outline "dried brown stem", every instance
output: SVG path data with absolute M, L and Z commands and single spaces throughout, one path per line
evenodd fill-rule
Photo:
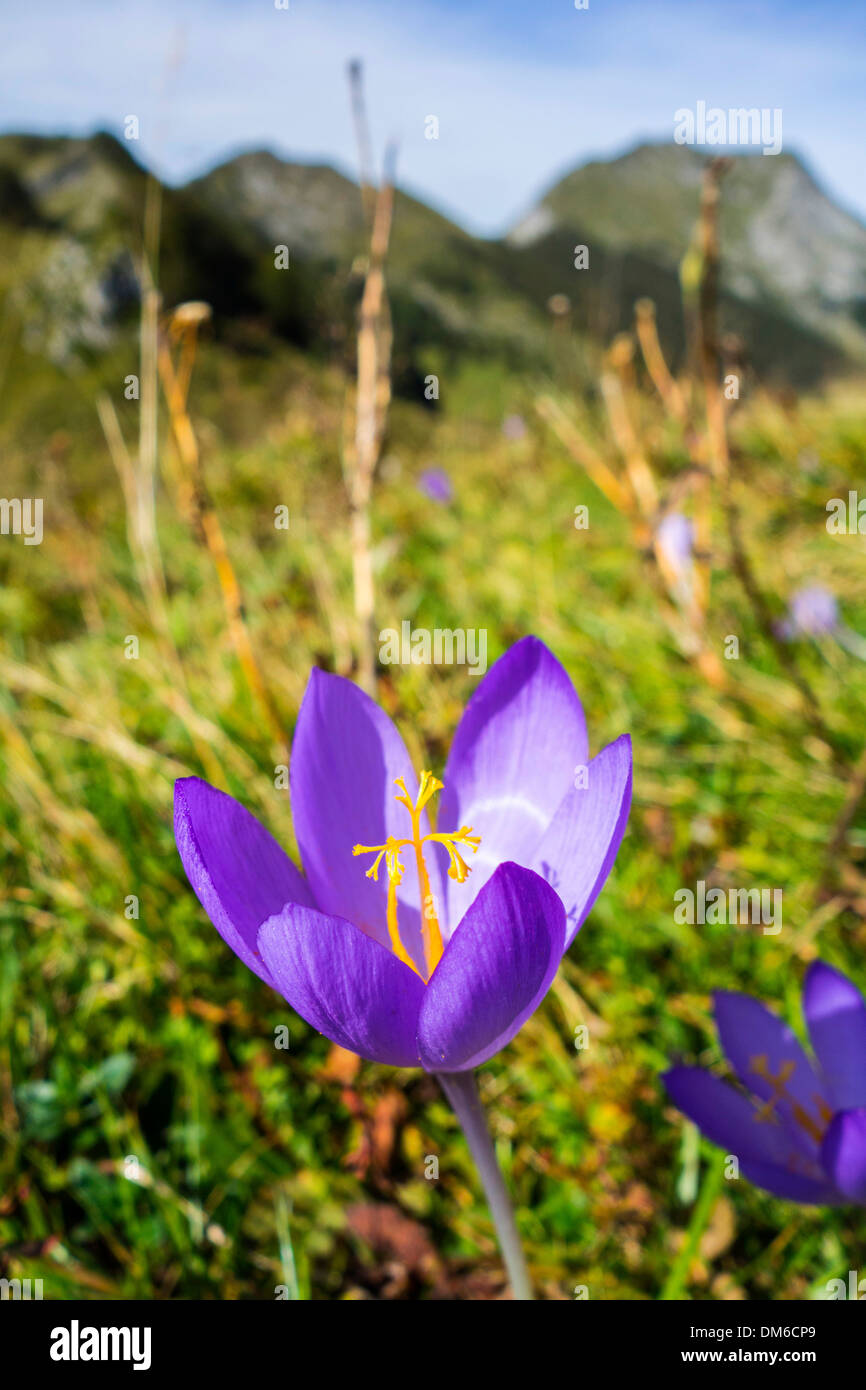
M 773 648 L 781 666 L 802 696 L 805 716 L 813 731 L 831 749 L 835 748 L 834 736 L 825 723 L 818 701 L 809 683 L 802 674 L 793 654 L 784 640 L 777 632 L 771 609 L 756 578 L 742 540 L 738 511 L 731 495 L 730 482 L 726 480 L 723 490 L 723 503 L 734 570 L 749 601 L 759 627 L 768 644 Z
M 283 758 L 288 761 L 288 744 L 282 724 L 257 661 L 246 622 L 242 595 L 218 516 L 206 487 L 197 438 L 187 408 L 186 398 L 181 380 L 176 370 L 166 338 L 161 335 L 158 350 L 158 368 L 169 411 L 172 431 L 181 465 L 178 477 L 182 507 L 204 541 L 215 567 L 222 597 L 230 636 L 247 685 L 262 711 Z M 194 337 L 196 330 L 194 325 L 187 329 L 185 335 Z M 185 379 L 188 385 L 190 367 Z
M 668 413 L 684 427 L 687 422 L 687 408 L 684 395 L 669 369 L 658 338 L 655 306 L 652 300 L 645 298 L 638 301 L 635 306 L 635 318 L 636 334 L 648 373 Z
M 349 502 L 355 612 L 358 630 L 358 680 L 367 693 L 375 695 L 375 597 L 370 506 L 375 472 L 383 444 L 391 396 L 391 365 L 392 331 L 386 291 L 385 268 L 393 220 L 395 148 L 388 146 L 382 183 L 376 192 L 366 273 L 360 306 L 357 341 L 357 370 L 353 432 L 346 438 L 343 463 Z M 360 64 L 350 66 L 353 106 L 356 110 L 363 191 L 369 155 L 367 147 Z
M 352 60 L 348 66 L 348 75 L 350 90 L 350 97 L 359 163 L 359 177 L 363 207 L 368 227 L 372 227 L 376 204 L 376 191 L 373 172 L 374 166 L 363 84 L 363 69 L 360 60 Z
M 732 493 L 726 410 L 720 375 L 718 320 L 719 249 L 718 220 L 721 180 L 732 163 L 727 159 L 714 159 L 706 166 L 702 188 L 700 227 L 702 270 L 699 292 L 699 344 L 707 423 L 707 443 L 709 470 L 706 489 L 701 490 L 701 505 L 697 510 L 696 540 L 698 551 L 709 548 L 710 475 L 717 479 L 726 520 L 733 567 L 765 638 L 773 648 L 781 665 L 802 696 L 806 718 L 816 735 L 833 749 L 834 739 L 824 720 L 816 697 L 790 650 L 777 632 L 771 610 L 756 578 L 743 543 L 738 514 Z
M 165 584 L 157 533 L 155 503 L 158 456 L 158 387 L 156 361 L 160 297 L 157 285 L 161 208 L 161 185 L 151 174 L 146 185 L 143 253 L 141 263 L 140 374 L 139 445 L 135 469 L 135 493 L 134 510 L 135 524 L 145 575 L 145 591 L 152 606 L 158 607 L 158 596 L 164 596 Z
M 624 515 L 633 516 L 634 505 L 630 494 L 602 458 L 585 439 L 555 399 L 549 395 L 539 398 L 536 404 L 537 413 L 554 431 L 562 443 L 578 464 L 582 467 L 598 490 Z
M 607 411 L 613 437 L 624 462 L 629 481 L 641 514 L 649 523 L 654 520 L 658 506 L 658 493 L 651 467 L 642 449 L 628 411 L 623 380 L 624 364 L 619 360 L 614 370 L 604 370 L 601 379 L 601 392 Z
M 818 887 L 817 895 L 819 899 L 825 896 L 835 874 L 836 862 L 845 845 L 848 833 L 866 796 L 866 747 L 864 747 L 851 776 L 848 786 L 848 791 L 827 845 L 825 869 Z

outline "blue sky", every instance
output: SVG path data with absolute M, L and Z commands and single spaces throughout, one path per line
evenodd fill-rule
M 173 181 L 183 180 L 241 148 L 267 146 L 288 157 L 327 161 L 354 173 L 355 155 L 344 70 L 350 57 L 364 59 L 374 137 L 379 148 L 389 136 L 399 140 L 399 181 L 473 230 L 495 234 L 511 222 L 560 174 L 587 158 L 615 154 L 643 138 L 671 139 L 674 111 L 705 100 L 710 106 L 782 108 L 784 148 L 803 154 L 827 190 L 866 220 L 866 2 L 858 0 L 589 0 L 589 10 L 577 11 L 571 0 L 290 0 L 287 12 L 267 0 L 45 0 L 17 9 L 6 0 L 0 18 L 0 129 L 84 133 L 100 127 L 120 131 L 125 115 L 139 115 L 142 138 L 132 151 Z M 424 139 L 425 116 L 439 118 L 439 140 Z

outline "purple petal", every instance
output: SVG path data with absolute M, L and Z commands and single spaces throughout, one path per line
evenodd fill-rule
M 751 1181 L 778 1196 L 800 1201 L 821 1204 L 831 1200 L 833 1195 L 818 1164 L 804 1158 L 784 1127 L 770 1119 L 762 1121 L 754 1104 L 711 1073 L 695 1067 L 679 1066 L 670 1070 L 662 1078 L 674 1104 L 693 1122 L 710 1141 L 738 1159 L 741 1172 Z
M 422 980 L 394 954 L 346 920 L 324 914 L 305 907 L 291 905 L 262 925 L 257 944 L 275 985 L 294 1010 L 312 1026 L 334 1042 L 370 1060 L 397 1066 L 418 1066 L 418 1052 L 416 1036 L 418 1017 L 425 990 Z
M 821 1157 L 825 1168 L 839 1192 L 852 1202 L 866 1203 L 866 1108 L 844 1110 L 835 1115 L 828 1128 L 822 1144 Z
M 235 799 L 194 776 L 175 781 L 174 828 L 177 846 L 186 874 L 202 906 L 227 944 L 249 968 L 270 984 L 270 977 L 259 956 L 256 943 L 259 925 L 289 902 L 314 905 L 309 887 L 292 861 L 258 820 Z
M 803 1204 L 816 1205 L 835 1205 L 838 1201 L 838 1193 L 822 1178 L 806 1176 L 777 1166 L 747 1160 L 740 1165 L 740 1172 L 754 1184 L 776 1196 Z
M 402 776 L 413 801 L 419 786 L 403 741 L 389 717 L 363 691 L 346 679 L 313 669 L 302 704 L 292 747 L 291 782 L 293 820 L 303 865 L 320 910 L 347 919 L 388 948 L 389 943 L 386 912 L 388 882 L 384 864 L 380 868 L 378 882 L 365 877 L 375 858 L 374 854 L 352 857 L 355 844 L 383 845 L 387 837 L 405 838 L 412 832 L 408 811 L 396 802 L 394 780 Z M 404 876 L 397 893 L 400 934 L 407 951 L 420 966 L 424 962 L 419 889 L 414 853 L 403 851 Z M 439 864 L 432 854 L 426 857 L 433 896 L 443 901 Z M 430 828 L 422 816 L 422 834 Z
M 422 1065 L 429 1071 L 461 1071 L 480 1065 L 508 1043 L 540 1003 L 554 977 L 563 948 L 566 916 L 559 898 L 546 882 L 531 871 L 509 863 L 500 866 L 475 900 L 453 934 L 427 986 L 419 1021 L 418 1040 Z
M 839 620 L 838 603 L 832 592 L 820 585 L 813 585 L 798 590 L 792 595 L 789 606 L 790 625 L 794 632 L 813 636 L 833 631 L 837 627 Z
M 570 944 L 592 907 L 611 869 L 624 833 L 631 804 L 632 784 L 632 755 L 629 735 L 623 735 L 600 752 L 589 765 L 586 787 L 569 789 L 536 852 L 532 865 L 554 888 L 565 906 L 568 924 L 566 945 Z
M 453 499 L 453 486 L 449 476 L 442 468 L 434 468 L 423 471 L 418 481 L 418 487 L 429 499 L 439 503 L 446 504 Z
M 690 518 L 680 512 L 674 511 L 666 514 L 659 525 L 657 532 L 658 541 L 663 549 L 672 568 L 680 572 L 691 562 L 694 546 L 694 526 Z
M 845 976 L 824 962 L 817 961 L 810 968 L 805 979 L 803 1005 L 812 1044 L 823 1073 L 833 1109 L 846 1110 L 866 1106 L 866 1004 L 861 994 Z
M 743 1162 L 747 1159 L 784 1167 L 790 1163 L 801 1166 L 802 1160 L 785 1127 L 771 1119 L 759 1120 L 760 1111 L 753 1102 L 711 1073 L 698 1067 L 678 1066 L 665 1073 L 662 1078 L 674 1104 L 695 1124 L 708 1139 Z
M 572 785 L 575 767 L 589 761 L 584 712 L 567 673 L 543 643 L 530 636 L 513 645 L 491 668 L 468 703 L 455 735 L 445 772 L 438 824 L 445 831 L 468 823 L 482 839 L 481 847 L 471 861 L 473 872 L 467 886 L 448 881 L 450 920 L 457 920 L 500 863 L 511 860 L 530 866 L 539 844 L 564 796 Z
M 774 1090 L 773 1084 L 759 1073 L 767 1068 L 775 1078 L 784 1075 L 784 1093 L 774 1103 L 775 1111 L 803 1152 L 813 1156 L 818 1151 L 816 1133 L 824 1129 L 827 1102 L 823 1085 L 801 1045 L 790 1027 L 757 1000 L 740 993 L 720 991 L 714 995 L 715 1014 L 722 1046 L 742 1084 L 764 1101 L 768 1101 Z

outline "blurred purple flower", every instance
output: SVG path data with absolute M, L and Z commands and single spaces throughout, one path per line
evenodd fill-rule
M 419 490 L 432 501 L 442 504 L 447 504 L 453 500 L 453 485 L 447 472 L 441 468 L 432 468 L 424 471 L 420 476 L 418 482 Z
M 751 1181 L 775 1195 L 810 1204 L 866 1203 L 866 1003 L 857 988 L 840 972 L 819 960 L 810 967 L 805 980 L 803 1008 L 816 1061 L 810 1060 L 791 1029 L 753 997 L 724 991 L 715 994 L 715 1014 L 722 1046 L 740 1082 L 750 1094 L 746 1096 L 699 1067 L 677 1066 L 662 1078 L 674 1103 L 711 1141 L 739 1158 L 740 1168 Z
M 682 579 L 691 571 L 694 541 L 694 529 L 692 521 L 682 513 L 674 511 L 666 514 L 657 529 L 657 543 L 675 578 Z
M 502 425 L 502 432 L 504 437 L 511 441 L 518 441 L 523 439 L 527 433 L 527 429 L 525 421 L 521 415 L 514 413 L 506 416 Z
M 835 632 L 839 625 L 839 613 L 837 600 L 831 591 L 820 585 L 811 585 L 798 590 L 792 595 L 789 604 L 787 619 L 779 626 L 783 636 L 790 638 L 802 635 L 815 636 Z
M 563 955 L 589 912 L 612 867 L 627 821 L 631 796 L 631 740 L 623 735 L 589 761 L 584 712 L 566 672 L 542 642 L 530 637 L 518 642 L 492 667 L 465 708 L 446 767 L 437 834 L 430 831 L 425 806 L 442 784 L 424 771 L 416 798 L 408 794 L 414 778 L 404 743 L 388 715 L 350 681 L 313 669 L 299 713 L 291 762 L 292 811 L 304 877 L 259 822 L 235 800 L 195 777 L 180 779 L 175 788 L 175 836 L 188 878 L 215 927 L 244 963 L 279 992 L 308 1023 L 336 1043 L 377 1062 L 459 1073 L 486 1061 L 507 1044 L 543 1000 Z M 366 875 L 355 857 L 374 856 Z

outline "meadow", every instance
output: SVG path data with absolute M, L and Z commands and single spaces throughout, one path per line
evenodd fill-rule
M 161 405 L 152 442 L 154 510 L 136 444 L 140 404 L 123 398 L 119 355 L 71 375 L 8 357 L 1 436 L 5 494 L 45 498 L 44 542 L 0 537 L 0 761 L 4 791 L 0 816 L 0 1274 L 43 1279 L 47 1298 L 273 1299 L 494 1299 L 504 1296 L 504 1277 L 489 1217 L 461 1133 L 434 1079 L 358 1061 L 311 1030 L 228 952 L 186 884 L 170 828 L 173 780 L 193 772 L 236 795 L 294 855 L 290 801 L 278 783 L 310 668 L 358 672 L 351 521 L 341 457 L 348 391 L 345 375 L 290 348 L 243 358 L 201 336 L 188 395 L 205 500 Z M 828 534 L 825 505 L 863 480 L 866 441 L 861 382 L 840 380 L 814 396 L 770 395 L 749 378 L 724 419 L 725 473 L 718 471 L 697 378 L 666 400 L 635 343 L 617 340 L 576 383 L 567 364 L 535 377 L 480 360 L 443 373 L 437 407 L 402 398 L 393 403 L 369 506 L 376 627 L 486 630 L 489 662 L 526 632 L 542 637 L 568 669 L 585 705 L 592 752 L 627 730 L 634 740 L 635 776 L 632 819 L 612 875 L 538 1013 L 481 1074 L 481 1088 L 539 1298 L 758 1299 L 819 1298 L 862 1259 L 864 1214 L 795 1206 L 723 1177 L 722 1158 L 669 1103 L 658 1076 L 677 1057 L 725 1072 L 709 1008 L 713 988 L 741 989 L 765 999 L 801 1033 L 800 986 L 808 963 L 820 955 L 866 987 L 866 815 L 863 808 L 866 666 L 828 634 L 784 642 L 777 633 L 793 591 L 819 583 L 836 594 L 847 627 L 866 635 L 863 536 Z M 453 731 L 477 680 L 464 665 L 376 665 L 375 694 L 401 727 L 415 765 L 441 772 Z M 698 883 L 783 890 L 782 928 L 675 921 L 675 893 Z M 660 563 L 648 517 L 663 503 L 693 510 L 698 531 L 696 598 L 683 602 Z M 434 501 L 419 483 L 431 468 L 446 473 L 454 495 Z M 426 1156 L 439 1156 L 439 1180 L 425 1177 Z M 287 1051 L 273 1045 L 280 1024 L 291 1032 Z

